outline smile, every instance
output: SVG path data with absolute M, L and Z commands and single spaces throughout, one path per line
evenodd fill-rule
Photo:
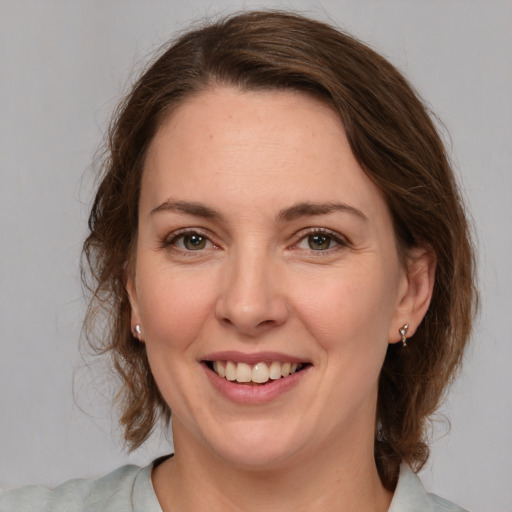
M 247 384 L 264 384 L 271 380 L 278 380 L 289 376 L 303 369 L 306 364 L 275 361 L 269 363 L 263 362 L 259 362 L 253 365 L 242 362 L 229 361 L 217 361 L 207 362 L 207 366 L 222 378 L 228 381 Z

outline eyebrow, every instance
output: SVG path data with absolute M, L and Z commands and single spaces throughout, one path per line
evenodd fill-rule
M 336 202 L 319 203 L 311 202 L 301 202 L 280 211 L 276 216 L 277 222 L 287 222 L 295 220 L 302 217 L 317 216 L 329 214 L 338 211 L 352 214 L 365 221 L 368 220 L 365 214 L 360 210 L 344 203 Z M 224 219 L 222 214 L 216 210 L 201 203 L 168 199 L 150 212 L 152 215 L 159 212 L 166 211 L 173 211 L 180 212 L 198 217 L 220 220 Z
M 176 211 L 199 217 L 214 219 L 222 219 L 222 215 L 217 211 L 198 202 L 180 201 L 168 199 L 150 212 L 151 215 L 164 211 Z
M 362 211 L 352 206 L 338 202 L 317 203 L 311 202 L 300 202 L 290 207 L 280 211 L 276 218 L 278 222 L 291 221 L 301 217 L 325 215 L 337 211 L 353 214 L 366 222 L 368 219 Z

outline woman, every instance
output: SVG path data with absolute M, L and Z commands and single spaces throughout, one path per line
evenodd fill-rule
M 30 488 L 1 495 L 0 510 L 104 510 L 378 510 L 461 510 L 443 499 L 425 493 L 414 473 L 426 462 L 425 425 L 458 368 L 470 331 L 475 302 L 472 249 L 463 207 L 442 143 L 425 108 L 403 78 L 388 62 L 357 41 L 327 25 L 290 14 L 255 12 L 236 16 L 185 34 L 148 68 L 119 109 L 111 128 L 109 153 L 89 221 L 90 233 L 84 246 L 92 298 L 86 325 L 90 336 L 102 339 L 97 351 L 109 353 L 123 383 L 118 396 L 126 442 L 133 449 L 141 445 L 161 418 L 168 422 L 172 410 L 175 453 L 145 468 L 125 467 L 97 481 L 71 481 L 53 491 Z M 108 329 L 95 334 L 93 327 L 106 324 Z

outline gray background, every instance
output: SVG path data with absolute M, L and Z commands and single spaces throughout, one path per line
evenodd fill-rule
M 182 1 L 118 1 L 0 0 L 0 394 L 0 487 L 13 487 L 28 483 L 52 485 L 75 476 L 96 477 L 128 461 L 144 465 L 153 457 L 170 451 L 167 441 L 157 438 L 130 456 L 123 452 L 109 398 L 112 383 L 103 367 L 78 354 L 80 327 L 84 306 L 77 268 L 93 179 L 91 163 L 111 111 L 131 78 L 135 76 L 149 53 L 192 20 L 248 7 L 291 7 L 318 18 L 333 21 L 378 49 L 406 74 L 447 126 L 451 139 L 446 137 L 469 202 L 478 237 L 480 268 L 481 314 L 464 369 L 434 424 L 432 457 L 421 475 L 427 488 L 475 511 L 512 511 L 512 389 L 510 320 L 512 316 L 512 170 L 512 64 L 512 2 L 495 0 L 369 1 L 278 2 Z M 451 433 L 447 428 L 443 415 L 450 417 Z

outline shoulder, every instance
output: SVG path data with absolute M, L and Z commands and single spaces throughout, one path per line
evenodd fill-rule
M 466 510 L 436 495 L 432 494 L 426 492 L 418 476 L 412 471 L 408 465 L 402 464 L 400 468 L 400 473 L 398 482 L 391 505 L 388 512 L 467 512 Z
M 152 465 L 142 468 L 132 465 L 126 465 L 97 480 L 76 479 L 68 481 L 51 490 L 40 486 L 28 486 L 15 490 L 5 491 L 0 494 L 0 512 L 101 512 L 135 512 L 139 510 L 150 512 L 162 512 L 151 484 L 151 473 Z

